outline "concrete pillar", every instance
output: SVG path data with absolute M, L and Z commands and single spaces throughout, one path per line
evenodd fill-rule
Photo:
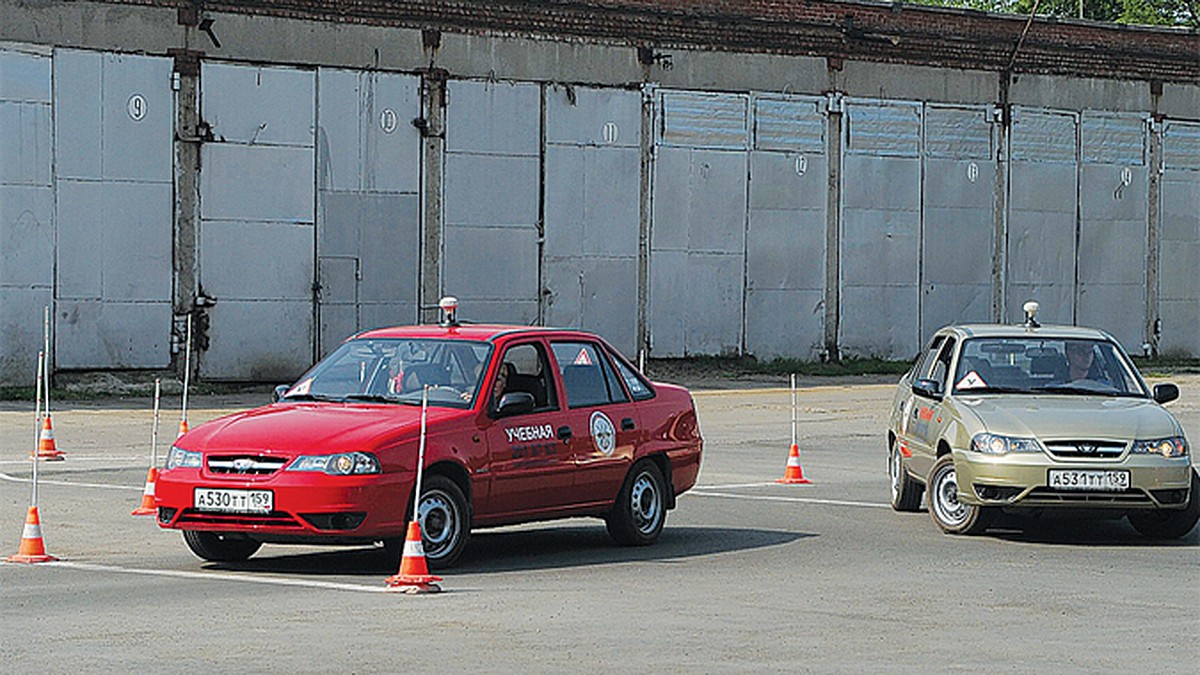
M 1159 292 L 1160 243 L 1162 223 L 1161 196 L 1161 180 L 1164 166 L 1162 153 L 1163 117 L 1159 111 L 1163 88 L 1161 82 L 1151 82 L 1151 127 L 1149 136 L 1150 142 L 1148 162 L 1148 189 L 1146 285 L 1146 321 L 1144 338 L 1149 347 L 1149 355 L 1158 356 L 1160 329 Z M 1129 351 L 1134 351 L 1134 346 L 1128 346 Z
M 173 312 L 174 316 L 172 357 L 174 371 L 182 379 L 185 365 L 186 318 L 196 307 L 195 300 L 198 294 L 198 254 L 197 239 L 199 224 L 199 195 L 200 147 L 207 135 L 199 115 L 200 52 L 182 49 L 171 51 L 174 60 L 173 87 L 176 91 L 175 150 L 175 187 L 173 263 Z M 197 364 L 193 357 L 192 365 L 194 371 Z
M 992 322 L 1003 323 L 1006 303 L 1006 285 L 1007 257 L 1009 141 L 1011 128 L 1011 105 L 1009 101 L 1009 85 L 1012 75 L 1008 72 L 1001 72 L 999 84 L 1000 99 L 997 104 L 996 120 L 997 124 L 997 144 L 993 215 L 994 219 L 994 230 L 992 264 Z
M 637 316 L 636 343 L 639 353 L 649 353 L 648 299 L 649 295 L 649 267 L 651 235 L 652 203 L 651 199 L 654 158 L 654 86 L 646 85 L 642 91 L 641 130 L 641 154 L 637 288 Z M 639 355 L 629 355 L 636 360 Z
M 443 248 L 443 188 L 442 184 L 445 149 L 446 70 L 430 68 L 421 73 L 422 117 L 415 121 L 422 134 L 421 164 L 422 168 L 422 189 L 421 200 L 422 224 L 419 314 L 421 323 L 435 323 L 438 319 L 437 304 L 442 294 L 441 273 L 441 260 Z
M 840 237 L 843 107 L 841 94 L 836 92 L 829 95 L 829 108 L 827 126 L 828 185 L 827 194 L 826 269 L 824 312 L 824 330 L 825 358 L 830 361 L 840 361 L 840 353 L 838 341 L 840 326 Z

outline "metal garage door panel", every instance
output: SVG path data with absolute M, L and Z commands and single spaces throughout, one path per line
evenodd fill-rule
M 202 117 L 212 128 L 214 134 L 220 142 L 262 145 L 288 145 L 312 147 L 314 119 L 314 72 L 278 67 L 261 67 L 205 62 L 201 66 L 202 96 Z
M 543 321 L 548 325 L 577 326 L 600 334 L 629 356 L 636 355 L 638 271 L 641 189 L 641 92 L 582 88 L 549 87 L 546 96 L 545 204 L 544 289 Z
M 286 223 L 257 223 L 249 224 L 232 221 L 207 221 L 202 224 L 200 236 L 200 265 L 206 293 L 218 299 L 253 300 L 305 300 L 311 298 L 314 275 L 312 249 L 312 231 L 309 226 Z
M 762 289 L 747 291 L 745 337 L 747 351 L 759 358 L 789 358 L 812 359 L 817 357 L 824 348 L 824 290 L 780 290 Z
M 752 290 L 824 289 L 825 280 L 825 250 L 824 209 L 808 210 L 751 210 L 747 240 L 747 289 Z
M 52 287 L 17 287 L 0 284 L 0 364 L 0 385 L 29 387 L 34 385 L 38 352 L 42 350 L 43 308 L 53 305 Z
M 311 301 L 251 301 L 225 300 L 210 308 L 211 325 L 209 349 L 200 356 L 201 368 L 206 377 L 217 380 L 243 380 L 263 382 L 291 382 L 312 364 L 313 314 Z
M 1145 161 L 1148 145 L 1148 126 L 1144 116 L 1086 113 L 1081 118 L 1080 130 L 1083 165 L 1081 169 L 1077 320 L 1079 324 L 1101 328 L 1108 331 L 1129 349 L 1137 351 L 1145 337 L 1145 269 L 1148 240 L 1147 209 L 1149 174 Z
M 173 234 L 170 226 L 173 216 L 173 191 L 171 183 L 109 183 L 105 185 L 101 245 L 103 276 L 102 297 L 106 300 L 156 302 L 168 304 L 171 296 L 173 271 L 172 254 Z M 169 326 L 144 326 L 145 330 L 161 333 L 169 330 Z M 97 241 L 92 241 L 92 256 L 87 264 L 98 265 L 95 256 Z M 60 223 L 59 246 L 63 246 L 63 228 L 66 223 Z
M 57 188 L 58 245 L 57 252 L 57 297 L 67 299 L 100 299 L 102 292 L 104 267 L 102 261 L 98 261 L 94 244 L 102 241 L 104 225 L 104 184 L 99 182 L 61 181 Z
M 0 259 L 0 287 L 19 287 L 28 288 L 36 286 L 50 287 L 53 283 L 54 235 L 52 220 L 54 205 L 54 194 L 50 187 L 0 185 L 0 248 L 4 252 Z
M 366 303 L 401 303 L 416 307 L 420 244 L 420 197 L 415 194 L 382 194 L 374 193 L 361 196 L 362 217 L 360 258 L 363 272 L 359 295 L 360 301 Z M 409 320 L 416 320 L 415 310 Z
M 389 192 L 417 192 L 419 187 L 419 151 L 420 135 L 410 122 L 420 116 L 419 79 L 411 76 L 333 69 L 318 69 L 318 101 L 320 186 L 322 190 Z
M 348 336 L 358 331 L 357 297 L 359 273 L 359 262 L 357 257 L 335 257 L 323 256 L 318 259 L 318 278 L 321 288 L 320 327 L 320 345 L 326 353 Z
M 1076 114 L 1017 108 L 1013 112 L 1010 168 L 1008 244 L 1008 287 L 1005 320 L 1015 322 L 1023 317 L 1022 304 L 1031 299 L 1039 301 L 1042 308 L 1039 317 L 1045 323 L 1073 324 L 1075 319 L 1075 287 L 1077 180 Z
M 1200 356 L 1200 276 L 1194 272 L 1200 268 L 1200 124 L 1174 121 L 1164 123 L 1162 143 L 1164 173 L 1161 184 L 1162 231 L 1160 244 L 1159 309 L 1162 325 L 1159 347 L 1163 353 Z
M 320 190 L 347 191 L 357 191 L 362 189 L 362 163 L 363 145 L 361 141 L 363 122 L 361 108 L 364 97 L 362 75 L 359 71 L 328 69 L 318 69 L 318 120 L 317 141 L 318 181 Z
M 0 92 L 0 185 L 49 185 L 51 170 L 51 108 L 49 102 L 6 100 Z
M 469 153 L 537 157 L 540 151 L 540 125 L 541 91 L 539 85 L 526 83 L 464 81 L 453 80 L 447 83 L 447 125 L 446 148 L 448 153 L 464 152 Z
M 170 328 L 172 320 L 172 307 L 166 303 L 132 303 L 90 300 L 60 300 L 56 302 L 55 345 L 58 366 L 65 368 L 136 368 L 165 367 L 170 361 Z
M 601 335 L 630 358 L 636 357 L 637 307 L 637 258 L 593 258 L 573 259 L 569 264 L 547 264 L 545 284 L 551 292 L 546 304 L 545 323 L 552 326 L 576 327 Z
M 462 226 L 447 230 L 444 247 L 445 267 L 443 278 L 444 288 L 452 290 L 460 300 L 463 318 L 470 320 L 530 324 L 537 321 L 537 274 L 538 264 L 537 231 L 532 228 L 494 228 Z
M 851 154 L 860 154 L 876 157 L 919 157 L 921 126 L 921 109 L 919 104 L 902 102 L 852 101 L 847 102 L 846 135 L 846 149 Z
M 654 250 L 650 262 L 650 294 L 647 313 L 650 332 L 650 355 L 662 358 L 682 357 L 686 355 L 687 318 L 687 304 L 693 292 L 689 279 L 688 257 L 686 250 Z
M 639 148 L 641 132 L 641 93 L 637 91 L 553 85 L 546 90 L 546 143 L 556 145 Z
M 42 53 L 38 48 L 33 48 L 29 51 L 14 49 L 0 48 L 0 99 L 12 101 L 49 102 L 51 89 L 51 62 L 46 53 Z
M 595 255 L 636 257 L 639 234 L 640 210 L 640 150 L 635 148 L 604 148 L 568 145 L 549 145 L 546 151 L 545 201 L 546 235 L 545 254 L 548 259 Z
M 844 352 L 852 355 L 873 356 L 897 359 L 910 359 L 917 353 L 919 305 L 915 284 L 911 286 L 845 286 L 842 291 L 843 308 L 853 308 L 843 312 L 841 345 Z
M 804 154 L 825 154 L 827 119 L 823 113 L 826 103 L 825 98 L 809 97 L 783 97 L 759 96 L 754 99 L 753 127 L 754 131 L 754 149 L 799 153 Z
M 690 92 L 661 92 L 658 109 L 658 144 L 694 148 L 733 149 L 745 149 L 749 146 L 748 97 L 743 95 Z
M 67 178 L 102 179 L 102 57 L 100 53 L 69 50 L 56 50 L 54 57 L 55 168 L 56 178 L 60 181 Z
M 993 130 L 988 109 L 930 106 L 925 109 L 922 257 L 921 337 L 923 342 L 937 329 L 949 323 L 989 321 L 991 314 L 991 292 L 995 189 L 995 171 Z
M 663 148 L 659 153 L 659 165 L 655 169 L 653 245 L 657 248 L 675 248 L 681 245 L 692 251 L 727 252 L 741 253 L 744 248 L 746 213 L 747 153 Z
M 670 302 L 669 298 L 684 296 L 684 318 L 686 322 L 685 355 L 711 354 L 727 355 L 740 353 L 743 318 L 743 272 L 744 261 L 742 256 L 694 252 L 687 255 L 687 282 L 683 287 L 657 289 L 656 302 Z
M 313 154 L 311 148 L 275 146 L 256 146 L 214 143 L 201 146 L 201 215 L 203 219 L 220 220 L 313 222 Z
M 445 170 L 445 219 L 448 226 L 475 225 L 534 227 L 538 219 L 538 200 L 540 177 L 539 158 L 527 157 L 469 154 L 447 154 Z
M 104 54 L 102 117 L 104 136 L 102 152 L 103 174 L 106 179 L 170 183 L 173 179 L 173 145 L 161 141 L 174 137 L 174 96 L 169 86 L 173 65 L 169 58 L 111 54 Z

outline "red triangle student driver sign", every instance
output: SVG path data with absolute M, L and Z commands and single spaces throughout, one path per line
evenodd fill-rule
M 575 365 L 594 365 L 589 355 L 586 347 L 581 349 L 573 363 Z

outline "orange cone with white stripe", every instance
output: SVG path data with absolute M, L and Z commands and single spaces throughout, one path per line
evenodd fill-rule
M 189 429 L 186 419 L 181 419 L 179 426 L 178 434 L 177 438 L 181 437 L 187 433 L 188 433 Z
M 442 581 L 440 577 L 430 575 L 428 570 L 422 543 L 422 537 L 419 523 L 415 520 L 409 523 L 399 573 L 386 579 L 388 590 L 413 594 L 420 593 L 434 593 L 443 590 L 436 582 Z
M 59 560 L 54 557 L 46 554 L 44 543 L 42 536 L 37 506 L 31 506 L 28 511 L 21 542 L 18 553 L 6 558 L 6 562 L 19 563 L 39 563 Z
M 797 444 L 793 443 L 790 448 L 784 477 L 776 480 L 775 483 L 788 484 L 808 484 L 812 482 L 804 477 L 799 454 L 799 448 Z
M 155 491 L 158 471 L 156 467 L 151 467 L 148 472 L 141 505 L 130 513 L 135 516 L 146 515 L 152 515 L 156 513 L 156 502 Z
M 39 438 L 37 456 L 43 461 L 61 461 L 65 459 L 65 453 L 57 449 L 55 442 L 50 414 L 47 414 L 43 421 L 42 429 Z

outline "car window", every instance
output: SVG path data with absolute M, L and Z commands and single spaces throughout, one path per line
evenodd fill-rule
M 1147 396 L 1134 367 L 1115 344 L 1107 340 L 1079 338 L 1014 338 L 971 338 L 964 343 L 955 385 L 955 391 L 978 393 L 1042 393 L 1129 396 Z
M 946 388 L 945 386 L 956 344 L 955 338 L 947 338 L 943 343 L 934 360 L 929 371 L 928 378 L 937 382 L 940 386 L 940 391 L 945 392 Z
M 935 356 L 945 336 L 937 335 L 931 339 L 929 346 L 919 355 L 913 368 L 914 378 L 923 378 L 927 377 L 930 363 Z
M 634 400 L 646 400 L 654 397 L 654 391 L 646 379 L 625 363 L 622 359 L 614 357 L 612 360 L 624 381 Z
M 533 412 L 541 412 L 558 409 L 553 378 L 550 375 L 547 357 L 540 343 L 524 343 L 509 347 L 502 355 L 500 366 L 491 383 L 491 408 L 495 408 L 503 394 L 513 392 L 526 392 L 533 396 L 535 406 Z
M 604 353 L 595 343 L 581 342 L 555 342 L 551 345 L 563 380 L 569 408 L 575 408 L 629 401 L 619 382 L 616 374 Z

